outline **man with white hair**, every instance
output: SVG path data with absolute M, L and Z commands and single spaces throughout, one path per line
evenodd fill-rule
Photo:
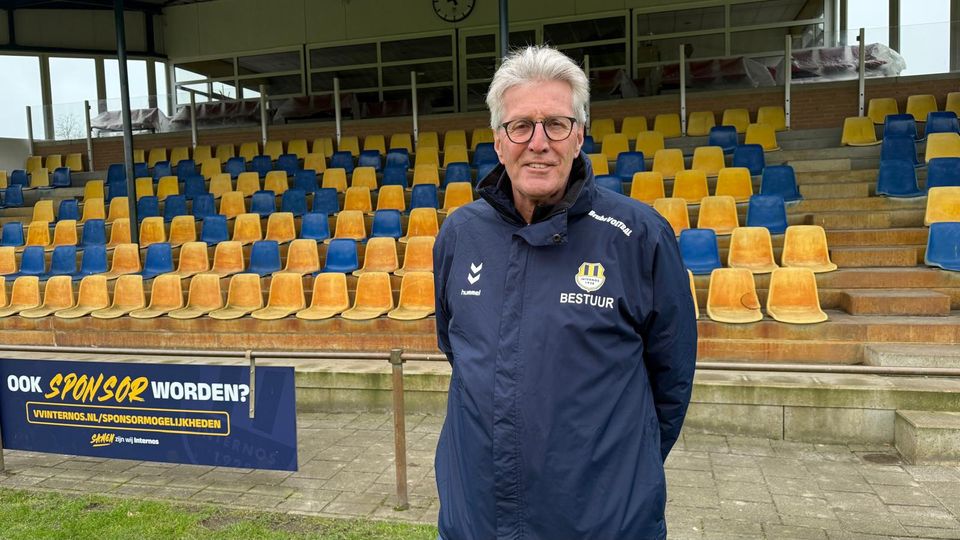
M 671 226 L 647 205 L 596 186 L 589 160 L 581 151 L 589 86 L 585 74 L 570 58 L 547 46 L 518 50 L 503 61 L 490 86 L 487 99 L 500 164 L 477 186 L 481 199 L 448 216 L 441 229 L 434 252 L 438 343 L 452 365 L 447 414 L 437 449 L 436 476 L 440 499 L 439 528 L 443 540 L 500 539 L 661 539 L 666 538 L 664 460 L 677 439 L 690 398 L 696 352 L 696 321 L 688 280 Z

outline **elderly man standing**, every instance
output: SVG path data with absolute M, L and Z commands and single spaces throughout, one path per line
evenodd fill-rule
M 452 365 L 447 414 L 437 449 L 436 476 L 440 499 L 439 530 L 444 540 L 499 539 L 659 539 L 666 538 L 664 460 L 677 439 L 690 398 L 696 353 L 696 321 L 687 277 L 671 227 L 649 206 L 596 186 L 589 159 L 581 152 L 589 87 L 584 72 L 567 56 L 545 46 L 526 48 L 507 57 L 495 75 L 486 96 L 500 164 L 477 187 L 482 199 L 457 210 L 444 221 L 435 249 L 438 343 Z

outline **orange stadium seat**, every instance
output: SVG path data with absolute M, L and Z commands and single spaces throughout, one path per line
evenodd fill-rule
M 405 196 L 403 187 L 399 185 L 388 185 L 382 187 L 378 192 L 376 210 L 394 209 L 402 212 L 406 210 Z
M 175 319 L 195 319 L 223 307 L 219 276 L 211 273 L 200 273 L 193 276 L 189 285 L 187 301 L 185 306 L 168 312 L 168 316 Z
M 320 320 L 332 318 L 350 307 L 346 276 L 342 273 L 320 273 L 314 280 L 311 302 L 310 306 L 297 312 L 295 317 L 306 320 Z
M 244 197 L 252 197 L 253 194 L 261 189 L 260 179 L 258 173 L 254 172 L 243 172 L 238 175 L 236 182 L 236 191 L 240 191 Z
M 204 242 L 192 241 L 183 244 L 180 250 L 177 270 L 173 272 L 182 278 L 187 278 L 210 270 L 210 263 L 208 255 L 208 245 Z
M 96 310 L 90 313 L 91 317 L 102 319 L 114 319 L 128 314 L 132 311 L 146 307 L 146 298 L 144 289 L 142 276 L 138 275 L 123 275 L 118 278 L 114 287 L 114 291 L 112 303 L 109 307 Z
M 637 133 L 648 131 L 648 126 L 646 118 L 642 116 L 628 116 L 623 119 L 621 128 L 621 132 L 630 140 L 637 140 Z
M 128 197 L 124 196 L 125 197 L 115 197 L 110 201 L 108 213 L 106 220 L 107 223 L 111 223 L 119 219 L 129 219 L 129 206 Z
M 738 109 L 725 109 L 722 114 L 721 125 L 735 126 L 737 133 L 741 134 L 746 132 L 747 128 L 750 123 L 750 119 L 749 110 L 740 108 Z
M 881 125 L 885 123 L 886 116 L 893 114 L 899 114 L 899 108 L 897 102 L 894 98 L 871 98 L 868 103 L 868 110 L 867 115 L 874 124 Z
M 929 163 L 932 159 L 944 157 L 960 157 L 960 134 L 953 132 L 946 132 L 944 133 L 932 133 L 927 136 L 925 156 L 925 162 Z
M 801 267 L 808 268 L 815 272 L 829 272 L 837 269 L 837 265 L 830 260 L 826 235 L 822 227 L 815 225 L 796 225 L 787 227 L 785 234 L 783 251 L 781 258 L 782 265 L 786 267 Z
M 736 203 L 733 197 L 729 196 L 710 196 L 702 198 L 700 206 L 697 227 L 702 228 L 711 229 L 715 231 L 717 235 L 728 235 L 739 226 Z
M 432 272 L 433 268 L 433 249 L 435 242 L 435 237 L 431 236 L 414 236 L 408 238 L 403 258 L 403 266 L 394 272 L 395 275 L 402 276 L 407 272 L 422 271 Z
M 93 219 L 105 219 L 106 217 L 103 198 L 86 198 L 83 203 L 81 219 L 80 222 L 83 223 Z
M 85 203 L 88 199 L 97 198 L 104 199 L 105 195 L 104 188 L 104 184 L 103 180 L 94 179 L 96 180 L 88 180 L 84 185 L 83 200 Z
M 130 243 L 122 243 L 115 246 L 112 257 L 110 270 L 104 275 L 108 279 L 117 279 L 123 275 L 132 274 L 138 274 L 141 270 L 141 262 L 138 244 Z
M 937 187 L 931 187 L 928 191 L 924 222 L 925 227 L 940 222 L 956 222 L 960 221 L 960 187 L 954 186 L 941 186 Z
M 733 197 L 738 202 L 747 202 L 753 194 L 752 180 L 749 169 L 742 167 L 727 167 L 720 170 L 715 191 L 715 196 L 728 195 Z
M 323 171 L 321 188 L 334 188 L 339 193 L 345 192 L 347 188 L 346 170 L 342 168 L 329 168 Z
M 415 208 L 410 211 L 407 228 L 407 234 L 398 240 L 402 243 L 406 243 L 410 237 L 419 236 L 430 236 L 435 237 L 438 233 L 439 227 L 436 209 L 427 207 L 428 208 Z
M 682 230 L 690 228 L 689 215 L 686 201 L 682 198 L 661 198 L 654 201 L 653 206 L 671 225 L 677 237 Z
M 107 245 L 107 249 L 111 249 L 116 247 L 121 244 L 132 243 L 130 224 L 129 218 L 118 218 L 112 223 L 110 233 L 110 238 Z
M 287 176 L 284 171 L 269 171 L 266 175 L 264 181 L 264 190 L 273 191 L 275 196 L 281 196 L 288 189 L 289 185 Z
M 224 194 L 233 190 L 233 184 L 229 173 L 220 173 L 211 177 L 208 188 L 208 192 L 216 199 L 221 198 Z
M 267 218 L 267 226 L 264 239 L 276 241 L 280 244 L 291 242 L 297 237 L 293 212 L 274 212 Z
M 408 133 L 395 133 L 391 135 L 389 142 L 389 149 L 406 149 L 409 153 L 413 153 L 414 148 L 413 147 L 411 135 Z
M 759 300 L 757 296 L 753 275 L 749 270 L 740 268 L 718 268 L 711 271 L 706 311 L 709 318 L 718 322 L 731 323 L 748 323 L 760 321 L 763 317 Z
M 301 275 L 315 273 L 320 269 L 320 265 L 317 242 L 311 239 L 293 239 L 288 248 L 285 267 L 283 271 L 297 273 Z
M 246 212 L 246 206 L 243 192 L 239 191 L 231 191 L 223 194 L 220 203 L 219 214 L 224 215 L 229 219 L 233 219 L 237 216 Z
M 343 210 L 355 210 L 367 213 L 372 212 L 372 206 L 371 191 L 369 187 L 365 186 L 355 186 L 347 189 L 344 197 Z
M 720 170 L 725 167 L 725 160 L 723 150 L 720 146 L 703 146 L 695 148 L 692 160 L 691 169 L 700 170 L 704 171 L 707 176 L 717 176 Z
M 593 153 L 588 155 L 595 175 L 609 175 L 609 165 L 607 156 L 603 153 Z
M 139 233 L 139 239 L 138 243 L 141 249 L 145 248 L 154 243 L 166 242 L 166 235 L 163 218 L 158 216 L 144 218 L 140 224 Z
M 213 158 L 212 150 L 210 145 L 198 145 L 193 148 L 193 158 L 196 163 L 201 164 L 205 161 Z
M 397 245 L 395 239 L 391 237 L 376 237 L 368 240 L 364 253 L 364 258 L 363 267 L 353 272 L 354 275 L 359 276 L 365 273 L 372 272 L 395 272 L 399 267 L 397 251 Z
M 72 278 L 68 275 L 56 275 L 49 278 L 45 285 L 42 304 L 38 306 L 20 311 L 19 316 L 27 318 L 40 318 L 45 317 L 58 310 L 70 308 L 74 306 L 74 299 L 72 285 Z
M 169 236 L 168 240 L 172 247 L 176 247 L 186 243 L 196 241 L 197 237 L 196 226 L 196 221 L 192 215 L 179 215 L 174 217 L 170 224 Z
M 846 117 L 844 121 L 841 141 L 841 145 L 860 146 L 866 146 L 879 144 L 876 135 L 874 121 L 869 117 Z
M 727 266 L 731 268 L 745 268 L 755 274 L 768 273 L 778 267 L 774 259 L 771 235 L 767 227 L 738 227 L 732 231 L 728 253 Z
M 930 94 L 912 95 L 908 96 L 905 110 L 906 114 L 912 115 L 917 122 L 925 122 L 928 114 L 931 112 L 936 112 L 938 108 L 936 97 Z
M 39 200 L 34 204 L 31 221 L 35 222 L 39 221 L 54 222 L 55 220 L 53 201 L 49 199 Z
M 385 314 L 394 307 L 390 278 L 386 272 L 369 272 L 363 274 L 358 278 L 355 299 L 353 307 L 343 312 L 340 317 L 352 320 L 365 320 L 374 319 Z
M 304 160 L 309 153 L 306 139 L 294 139 L 289 141 L 288 142 L 287 153 L 296 155 L 298 159 Z
M 83 317 L 90 314 L 94 311 L 106 308 L 110 306 L 110 299 L 108 289 L 107 280 L 105 276 L 96 274 L 85 276 L 81 281 L 78 289 L 77 300 L 75 306 L 54 312 L 54 316 L 60 318 L 70 319 Z
M 445 187 L 443 207 L 440 211 L 442 213 L 448 213 L 461 206 L 468 204 L 473 201 L 473 188 L 471 182 L 451 182 Z
M 630 197 L 652 205 L 656 199 L 665 197 L 665 188 L 662 173 L 651 171 L 635 172 L 634 174 L 631 186 Z
M 139 319 L 149 319 L 159 317 L 184 306 L 181 278 L 175 274 L 160 274 L 153 279 L 149 303 L 147 307 L 131 311 L 128 316 Z
M 334 153 L 333 146 L 333 139 L 330 137 L 323 137 L 314 139 L 311 149 L 311 153 L 320 154 L 329 159 Z
M 673 178 L 678 172 L 686 169 L 683 155 L 681 149 L 664 149 L 656 151 L 654 155 L 653 165 L 651 170 L 656 171 L 661 173 L 665 179 Z
M 374 167 L 362 166 L 364 167 L 356 167 L 351 176 L 350 183 L 350 187 L 365 187 L 374 192 L 378 187 L 376 171 Z
M 758 108 L 757 117 L 757 123 L 770 126 L 775 131 L 782 131 L 786 130 L 785 112 L 783 106 L 762 106 Z
M 438 186 L 440 186 L 439 171 L 436 165 L 430 163 L 422 164 L 418 163 L 414 168 L 414 171 L 412 185 L 431 184 Z
M 715 126 L 715 120 L 714 113 L 710 111 L 698 111 L 689 113 L 687 125 L 687 136 L 707 136 L 711 128 Z
M 357 210 L 343 210 L 337 216 L 333 238 L 345 238 L 360 241 L 365 240 L 367 236 L 363 211 Z M 329 244 L 330 239 L 324 241 Z
M 672 198 L 683 198 L 688 204 L 700 204 L 701 200 L 709 195 L 708 185 L 706 175 L 702 170 L 682 170 L 677 173 L 673 183 Z
M 605 155 L 608 161 L 616 161 L 620 153 L 630 151 L 629 144 L 626 134 L 614 133 L 610 133 L 603 140 L 601 153 Z
M 349 151 L 353 157 L 357 157 L 360 151 L 359 138 L 356 136 L 341 136 L 338 146 L 338 151 Z
M 244 161 L 249 162 L 255 157 L 261 153 L 259 143 L 255 142 L 245 142 L 240 144 L 238 155 L 244 159 Z
M 258 274 L 246 273 L 241 273 L 232 276 L 228 288 L 227 300 L 224 307 L 210 312 L 208 316 L 215 319 L 228 320 L 241 318 L 263 307 L 263 301 L 260 283 L 261 278 Z M 218 247 L 224 244 L 220 243 Z
M 401 283 L 398 306 L 387 313 L 388 318 L 399 320 L 416 320 L 425 318 L 435 312 L 434 280 L 432 272 L 410 272 L 404 275 Z
M 216 148 L 215 157 L 223 164 L 227 162 L 230 158 L 235 157 L 235 149 L 233 144 L 219 144 Z
M 50 243 L 50 237 L 49 222 L 45 221 L 32 221 L 28 227 L 27 233 L 26 246 L 40 246 L 47 247 Z
M 775 151 L 781 149 L 776 139 L 775 129 L 769 124 L 755 123 L 757 124 L 750 124 L 747 128 L 744 144 L 758 144 L 763 148 L 764 152 Z
M 682 136 L 681 125 L 679 114 L 673 113 L 667 113 L 665 114 L 657 114 L 654 120 L 653 130 L 662 134 L 664 138 L 674 138 Z
M 363 144 L 363 151 L 369 151 L 376 150 L 381 156 L 386 154 L 386 144 L 384 136 L 379 134 L 372 134 L 364 137 Z
M 432 146 L 418 146 L 414 162 L 415 167 L 423 165 L 431 165 L 439 169 L 440 162 L 439 157 L 439 152 L 437 148 Z
M 283 150 L 282 141 L 270 140 L 265 143 L 263 151 L 263 155 L 270 156 L 271 160 L 276 161 L 280 155 L 284 154 Z
M 316 153 L 307 154 L 307 155 L 304 159 L 303 170 L 313 170 L 318 173 L 323 173 L 326 169 L 326 159 L 322 154 Z
M 635 150 L 643 153 L 646 158 L 654 156 L 656 152 L 665 148 L 664 138 L 663 134 L 657 131 L 643 131 L 636 134 Z
M 233 241 L 223 241 L 218 243 L 215 249 L 213 262 L 211 270 L 222 278 L 234 274 L 243 272 L 245 268 L 244 264 L 243 245 L 241 242 Z
M 812 270 L 808 268 L 778 268 L 771 273 L 766 306 L 767 313 L 774 319 L 781 322 L 797 324 L 808 324 L 826 321 L 829 317 L 821 310 L 818 294 L 816 279 Z
M 0 308 L 0 317 L 7 317 L 19 313 L 24 310 L 35 308 L 39 306 L 41 302 L 41 298 L 39 286 L 39 278 L 36 276 L 20 276 L 14 280 L 10 296 L 10 302 L 2 308 Z
M 262 320 L 273 320 L 285 318 L 306 307 L 304 290 L 301 275 L 297 273 L 276 272 L 271 278 L 268 299 L 266 306 L 251 313 L 251 317 Z
M 470 150 L 475 151 L 478 144 L 483 143 L 494 143 L 494 134 L 492 129 L 488 127 L 483 127 L 481 128 L 473 128 L 470 139 Z
M 78 243 L 77 224 L 76 220 L 61 220 L 56 223 L 51 244 L 47 249 L 52 250 L 54 247 L 66 245 L 76 246 Z
M 0 246 L 0 275 L 7 275 L 16 273 L 18 269 L 16 258 L 16 250 L 14 246 Z
M 249 244 L 263 239 L 263 232 L 261 226 L 261 218 L 259 214 L 253 213 L 244 213 L 236 216 L 231 240 L 239 242 L 244 245 Z

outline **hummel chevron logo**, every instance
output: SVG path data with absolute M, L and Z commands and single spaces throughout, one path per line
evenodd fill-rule
M 469 284 L 475 284 L 480 278 L 480 272 L 483 266 L 483 262 L 478 265 L 471 263 L 470 269 L 471 271 L 467 277 Z

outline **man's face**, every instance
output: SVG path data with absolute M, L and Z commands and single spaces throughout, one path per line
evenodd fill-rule
M 533 206 L 540 204 L 554 204 L 562 198 L 574 159 L 578 154 L 583 142 L 583 126 L 574 122 L 572 134 L 563 141 L 553 141 L 547 137 L 542 124 L 535 124 L 532 138 L 527 143 L 515 143 L 509 139 L 503 127 L 495 131 L 495 149 L 511 180 L 516 206 Z M 571 86 L 562 80 L 524 83 L 510 88 L 503 95 L 504 109 L 502 119 L 503 123 L 519 119 L 538 121 L 548 117 L 574 117 Z

